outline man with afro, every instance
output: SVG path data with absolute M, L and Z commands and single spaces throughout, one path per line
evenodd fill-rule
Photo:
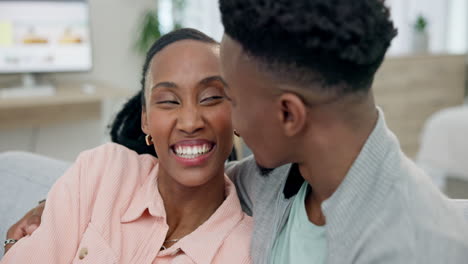
M 390 13 L 383 0 L 220 0 L 220 8 L 225 31 L 221 47 L 222 70 L 227 83 L 226 92 L 232 102 L 234 126 L 255 155 L 228 167 L 227 173 L 234 179 L 245 210 L 253 215 L 255 224 L 251 252 L 254 262 L 260 264 L 345 263 L 412 263 L 468 263 L 468 223 L 420 169 L 402 153 L 397 139 L 386 125 L 383 111 L 375 105 L 372 87 L 374 76 L 397 32 L 390 18 Z

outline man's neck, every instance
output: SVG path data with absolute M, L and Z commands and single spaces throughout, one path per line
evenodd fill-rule
M 305 143 L 301 152 L 304 155 L 301 162 L 298 162 L 299 169 L 303 178 L 310 184 L 312 191 L 307 195 L 305 203 L 307 212 L 310 220 L 314 223 L 320 225 L 325 224 L 321 206 L 322 202 L 331 197 L 345 178 L 352 165 L 359 155 L 364 145 L 374 128 L 378 118 L 378 113 L 373 104 L 370 109 L 357 111 L 364 113 L 361 117 L 357 117 L 352 123 L 344 119 L 335 118 L 331 115 L 327 117 L 326 131 L 320 136 L 320 140 L 311 136 L 309 141 Z

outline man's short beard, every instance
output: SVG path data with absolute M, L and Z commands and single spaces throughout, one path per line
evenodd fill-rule
M 261 176 L 266 177 L 267 177 L 276 169 L 274 168 L 268 168 L 264 167 L 257 163 L 256 164 L 257 168 Z

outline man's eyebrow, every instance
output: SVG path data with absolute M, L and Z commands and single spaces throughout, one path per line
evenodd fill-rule
M 154 89 L 161 87 L 172 88 L 178 88 L 177 84 L 176 84 L 173 82 L 160 82 L 158 83 L 151 88 L 151 92 Z
M 220 82 L 226 87 L 228 87 L 228 85 L 224 79 L 220 76 L 212 76 L 205 78 L 199 82 L 199 84 L 204 85 L 206 85 L 212 82 L 216 81 Z

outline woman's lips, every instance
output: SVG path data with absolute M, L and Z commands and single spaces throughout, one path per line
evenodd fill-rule
M 212 154 L 216 144 L 210 141 L 206 140 L 184 140 L 186 141 L 181 141 L 171 146 L 172 151 L 177 161 L 186 166 L 198 166 L 203 164 Z

